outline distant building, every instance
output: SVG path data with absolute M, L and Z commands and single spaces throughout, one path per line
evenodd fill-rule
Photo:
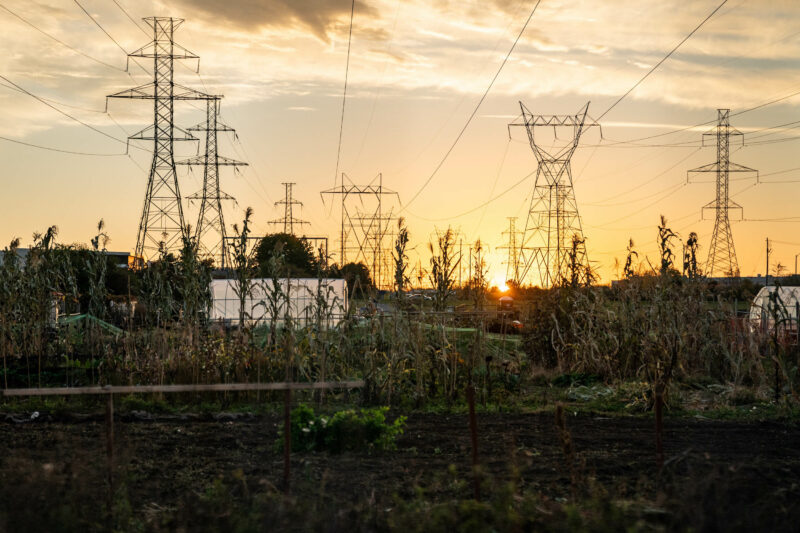
M 348 309 L 347 281 L 339 279 L 294 278 L 280 280 L 279 315 L 278 323 L 282 325 L 286 312 L 285 300 L 287 292 L 289 297 L 289 315 L 296 325 L 303 326 L 314 323 L 321 304 L 324 308 L 323 327 L 332 327 L 345 317 Z M 240 301 L 235 280 L 212 280 L 210 287 L 213 302 L 209 319 L 229 325 L 238 325 L 240 318 Z M 245 311 L 249 317 L 248 325 L 269 324 L 271 318 L 269 310 L 272 287 L 272 279 L 253 279 L 251 293 L 245 300 Z
M 106 251 L 105 254 L 109 259 L 113 261 L 116 267 L 124 269 L 132 269 L 143 262 L 140 259 L 128 252 L 120 252 Z M 27 261 L 28 256 L 30 253 L 30 248 L 17 248 L 16 252 L 21 266 L 24 267 Z M 5 251 L 0 250 L 0 265 L 4 264 Z

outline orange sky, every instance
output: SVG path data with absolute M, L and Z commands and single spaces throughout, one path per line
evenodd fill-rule
M 628 238 L 633 237 L 642 259 L 656 260 L 656 226 L 661 213 L 683 237 L 696 230 L 704 259 L 713 224 L 700 218 L 701 207 L 714 199 L 714 184 L 704 178 L 687 183 L 685 171 L 715 161 L 715 148 L 698 146 L 708 125 L 633 143 L 615 144 L 715 120 L 717 107 L 735 113 L 800 91 L 797 79 L 800 5 L 792 1 L 730 1 L 672 57 L 601 121 L 603 140 L 597 128 L 586 133 L 572 163 L 575 191 L 583 222 L 589 257 L 606 282 L 616 277 L 615 259 L 623 261 Z M 174 0 L 170 2 L 117 0 L 134 19 L 154 15 L 186 18 L 175 40 L 201 56 L 199 77 L 192 63 L 176 69 L 176 82 L 224 95 L 223 118 L 238 131 L 240 141 L 222 141 L 221 153 L 250 162 L 241 175 L 223 171 L 222 187 L 239 201 L 226 212 L 229 223 L 236 221 L 246 205 L 255 208 L 256 234 L 271 231 L 266 222 L 282 214 L 272 204 L 282 196 L 281 181 L 294 181 L 310 234 L 338 236 L 338 211 L 322 201 L 319 192 L 334 185 L 350 8 L 350 2 L 314 0 Z M 490 247 L 491 278 L 501 279 L 505 271 L 502 233 L 511 215 L 523 226 L 534 183 L 531 176 L 482 209 L 473 209 L 514 185 L 537 167 L 522 130 L 509 140 L 506 126 L 519 112 L 520 99 L 536 114 L 573 114 L 590 100 L 589 115 L 599 116 L 695 27 L 720 2 L 544 0 L 475 118 L 427 188 L 403 213 L 411 229 L 412 245 L 426 264 L 426 243 L 436 228 L 457 227 L 466 242 L 479 238 Z M 531 10 L 532 1 L 387 0 L 356 2 L 347 104 L 344 118 L 340 169 L 358 183 L 366 183 L 381 171 L 386 185 L 408 202 L 430 176 L 466 122 Z M 0 104 L 4 112 L 0 135 L 12 140 L 107 156 L 81 156 L 41 150 L 0 139 L 5 203 L 0 226 L 0 243 L 17 236 L 28 244 L 32 233 L 56 223 L 62 242 L 89 242 L 98 219 L 105 218 L 113 250 L 133 250 L 149 163 L 147 152 L 133 148 L 126 158 L 124 145 L 74 122 L 27 95 L 0 86 Z M 135 65 L 125 74 L 125 55 L 149 40 L 113 2 L 80 0 L 119 47 L 72 2 L 3 0 L 0 4 L 75 49 L 56 42 L 0 8 L 1 74 L 100 131 L 121 139 L 147 125 L 152 111 L 149 102 L 114 101 L 106 114 L 104 95 L 147 82 L 150 75 Z M 733 199 L 744 206 L 744 221 L 732 225 L 742 275 L 763 274 L 765 237 L 773 238 L 773 260 L 793 269 L 800 245 L 797 207 L 800 176 L 795 155 L 799 97 L 791 97 L 731 118 L 747 142 L 732 149 L 731 160 L 759 170 L 763 178 L 731 181 Z M 190 104 L 177 105 L 176 123 L 185 127 L 202 120 L 202 111 Z M 179 170 L 182 192 L 187 195 L 200 188 L 201 171 Z M 187 219 L 193 223 L 197 206 L 187 206 Z M 182 146 L 179 153 L 193 156 L 196 146 Z

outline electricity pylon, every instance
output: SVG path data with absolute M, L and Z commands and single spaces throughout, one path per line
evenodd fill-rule
M 536 268 L 541 286 L 547 288 L 576 277 L 580 284 L 589 282 L 589 266 L 577 203 L 572 185 L 571 159 L 585 128 L 598 125 L 593 122 L 587 123 L 588 102 L 576 115 L 534 115 L 520 102 L 522 123 L 513 123 L 508 126 L 525 126 L 530 146 L 538 162 L 536 179 L 525 227 L 518 248 L 519 275 L 516 281 L 521 282 Z M 537 143 L 536 130 L 553 128 L 555 138 L 552 147 L 546 148 Z M 571 136 L 559 142 L 558 132 L 571 130 Z M 579 272 L 567 272 L 576 268 Z
M 382 186 L 382 174 L 378 174 L 368 185 L 355 185 L 343 172 L 341 184 L 336 187 L 321 192 L 321 195 L 339 196 L 341 200 L 341 217 L 339 266 L 352 262 L 362 262 L 372 270 L 374 282 L 381 288 L 383 281 L 374 277 L 381 276 L 383 256 L 386 252 L 385 239 L 392 219 L 383 212 L 383 196 L 395 196 L 399 199 L 399 194 Z M 358 210 L 353 203 L 356 199 L 365 210 Z
M 165 17 L 150 17 L 142 19 L 153 28 L 153 41 L 128 56 L 132 57 L 153 58 L 154 82 L 110 95 L 106 98 L 146 99 L 154 101 L 154 124 L 131 136 L 129 140 L 153 140 L 153 157 L 137 237 L 135 255 L 146 259 L 159 253 L 162 244 L 166 252 L 178 252 L 182 245 L 182 238 L 186 236 L 182 203 L 174 161 L 174 141 L 197 140 L 192 134 L 175 126 L 174 121 L 174 101 L 179 100 L 205 100 L 214 97 L 174 83 L 174 60 L 179 59 L 198 59 L 198 56 L 174 42 L 173 37 L 174 32 L 184 20 Z
M 729 190 L 729 177 L 731 172 L 754 172 L 758 180 L 758 171 L 729 161 L 730 136 L 737 137 L 743 141 L 743 134 L 737 130 L 730 127 L 729 118 L 729 109 L 718 109 L 718 123 L 711 131 L 703 135 L 703 147 L 707 138 L 715 139 L 717 150 L 717 160 L 713 163 L 688 171 L 687 178 L 696 173 L 716 173 L 716 199 L 701 208 L 701 218 L 707 209 L 713 209 L 715 213 L 715 223 L 705 269 L 705 275 L 710 277 L 716 274 L 730 277 L 739 275 L 739 270 L 730 223 L 729 214 L 730 210 L 737 210 L 743 214 L 743 207 L 730 199 Z
M 236 132 L 218 119 L 221 96 L 207 99 L 206 120 L 202 123 L 186 129 L 188 131 L 205 132 L 205 154 L 177 162 L 179 165 L 204 166 L 203 186 L 202 190 L 188 197 L 189 201 L 200 201 L 200 208 L 195 229 L 195 235 L 201 257 L 213 259 L 217 266 L 225 265 L 227 256 L 227 236 L 222 205 L 222 201 L 236 201 L 233 197 L 221 191 L 220 187 L 219 166 L 235 167 L 246 166 L 248 164 L 218 154 L 218 132 Z
M 509 224 L 509 229 L 503 232 L 502 235 L 508 235 L 508 240 L 506 245 L 497 248 L 501 250 L 507 250 L 507 258 L 505 262 L 507 268 L 505 277 L 507 281 L 512 281 L 519 285 L 519 273 L 520 269 L 519 256 L 519 251 L 517 243 L 517 237 L 523 232 L 516 230 L 516 223 L 517 217 L 507 217 Z
M 284 214 L 283 218 L 273 220 L 268 222 L 270 224 L 283 225 L 283 233 L 287 234 L 294 235 L 294 224 L 303 225 L 308 224 L 308 222 L 303 220 L 297 219 L 293 217 L 293 206 L 296 205 L 303 206 L 302 202 L 294 200 L 292 192 L 295 182 L 283 182 L 282 184 L 285 189 L 285 199 L 274 203 L 276 207 L 280 205 L 284 205 Z

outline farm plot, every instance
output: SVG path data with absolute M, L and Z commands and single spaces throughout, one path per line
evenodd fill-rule
M 213 416 L 156 416 L 138 413 L 123 415 L 118 430 L 116 475 L 121 481 L 113 505 L 121 530 L 134 525 L 148 529 L 199 528 L 234 524 L 256 504 L 276 510 L 274 516 L 258 516 L 285 527 L 316 528 L 331 530 L 401 528 L 410 517 L 446 520 L 431 511 L 442 505 L 463 517 L 466 510 L 455 503 L 472 499 L 469 434 L 466 415 L 411 414 L 396 451 L 376 453 L 294 453 L 291 496 L 285 496 L 279 491 L 283 455 L 276 447 L 280 417 L 225 414 Z M 651 419 L 568 414 L 566 422 L 576 454 L 569 460 L 550 414 L 480 414 L 478 415 L 483 500 L 491 501 L 512 484 L 518 496 L 536 494 L 539 512 L 551 513 L 551 523 L 563 515 L 548 510 L 554 505 L 601 501 L 620 509 L 622 524 L 663 528 L 792 530 L 800 517 L 800 469 L 800 427 L 769 422 L 746 423 L 688 419 L 668 420 L 665 431 L 666 466 L 660 474 L 655 465 Z M 45 415 L 25 424 L 6 420 L 0 438 L 0 530 L 42 529 L 58 525 L 60 529 L 105 528 L 104 507 L 107 497 L 102 417 L 51 418 Z M 417 529 L 426 529 L 425 521 L 416 521 Z

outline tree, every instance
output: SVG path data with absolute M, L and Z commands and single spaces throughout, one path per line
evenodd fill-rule
M 339 269 L 338 273 L 332 273 L 345 280 L 347 284 L 348 293 L 352 293 L 356 284 L 363 290 L 367 290 L 373 287 L 373 281 L 372 281 L 369 268 L 361 262 L 357 263 L 351 262 L 346 264 Z
M 294 278 L 305 278 L 312 277 L 317 270 L 317 259 L 309 242 L 290 234 L 282 233 L 275 233 L 264 237 L 257 246 L 255 256 L 259 266 L 259 276 L 264 277 L 270 277 L 269 261 L 274 255 L 279 254 L 283 256 L 288 275 Z M 277 251 L 280 244 L 280 252 Z

